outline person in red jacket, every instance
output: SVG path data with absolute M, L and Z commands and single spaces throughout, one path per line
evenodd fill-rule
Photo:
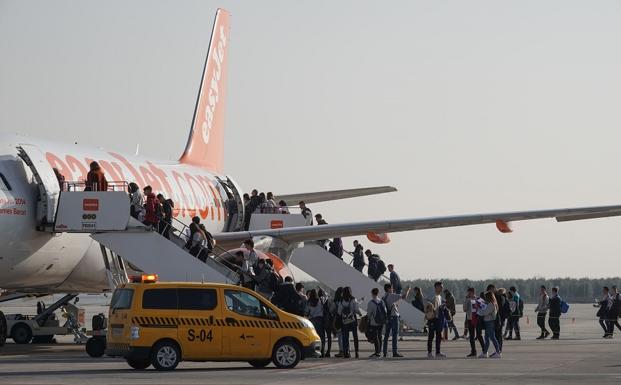
M 108 187 L 108 183 L 105 177 L 105 175 L 99 164 L 95 161 L 90 163 L 90 170 L 87 175 L 87 178 L 85 182 L 85 191 L 107 191 Z
M 155 194 L 152 191 L 152 187 L 148 185 L 143 188 L 145 199 L 145 218 L 143 223 L 148 226 L 156 226 L 158 223 L 157 211 L 158 201 Z

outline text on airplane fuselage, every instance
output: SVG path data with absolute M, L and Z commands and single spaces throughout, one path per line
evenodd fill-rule
M 135 182 L 141 188 L 150 185 L 155 193 L 161 192 L 166 198 L 170 198 L 174 201 L 173 216 L 181 218 L 198 216 L 203 219 L 209 218 L 214 221 L 221 221 L 225 219 L 227 214 L 224 207 L 221 193 L 210 178 L 202 174 L 190 173 L 181 165 L 172 165 L 166 166 L 167 170 L 148 161 L 133 164 L 120 154 L 108 152 L 112 159 L 99 159 L 87 158 L 81 159 L 69 154 L 62 157 L 51 152 L 46 152 L 46 159 L 52 168 L 57 168 L 67 181 L 85 181 L 92 161 L 97 161 L 106 174 L 106 178 L 110 181 L 120 181 Z

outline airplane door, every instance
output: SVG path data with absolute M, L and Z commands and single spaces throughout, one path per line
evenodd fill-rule
M 226 177 L 226 181 L 224 181 L 220 178 L 216 176 L 216 178 L 221 185 L 230 193 L 232 194 L 236 204 L 237 208 L 237 214 L 231 215 L 229 211 L 229 217 L 227 223 L 227 228 L 225 228 L 225 231 L 230 232 L 235 231 L 239 231 L 243 229 L 245 214 L 245 207 L 240 189 L 236 182 L 235 182 L 228 176 Z M 228 205 L 228 200 L 227 202 L 227 207 Z M 228 213 L 228 207 L 227 208 Z
M 37 222 L 39 225 L 52 224 L 54 223 L 60 192 L 60 188 L 58 180 L 52 168 L 47 161 L 44 153 L 36 146 L 26 144 L 22 144 L 17 147 L 19 155 L 26 164 L 31 170 L 38 185 L 39 197 L 37 204 Z

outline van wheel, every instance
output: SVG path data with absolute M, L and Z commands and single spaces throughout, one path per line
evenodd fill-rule
M 23 323 L 18 323 L 12 328 L 11 335 L 13 339 L 16 344 L 28 344 L 32 339 L 32 332 L 31 328 L 27 325 Z
M 279 368 L 288 369 L 293 368 L 297 365 L 301 358 L 301 353 L 300 349 L 297 344 L 293 341 L 289 340 L 283 340 L 278 343 L 274 349 L 273 353 L 272 358 L 273 363 Z
M 6 341 L 7 335 L 7 324 L 6 319 L 3 313 L 0 310 L 0 347 L 4 345 Z
M 147 361 L 128 359 L 126 359 L 127 364 L 134 369 L 141 370 L 148 368 L 151 364 L 152 363 L 147 360 Z
M 271 363 L 271 359 L 265 359 L 263 360 L 254 360 L 248 361 L 250 365 L 256 368 L 263 368 L 265 367 Z
M 104 355 L 106 344 L 105 339 L 101 338 L 92 337 L 87 340 L 85 348 L 87 353 L 90 357 L 97 358 L 101 357 Z
M 180 351 L 176 344 L 170 341 L 161 341 L 154 346 L 151 353 L 151 362 L 155 369 L 163 371 L 167 371 L 172 370 L 176 368 L 180 361 Z

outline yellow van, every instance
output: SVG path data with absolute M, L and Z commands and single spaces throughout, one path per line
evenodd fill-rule
M 124 357 L 131 368 L 144 369 L 152 365 L 158 370 L 172 370 L 182 361 L 246 361 L 255 367 L 265 367 L 272 361 L 278 368 L 293 368 L 303 358 L 317 356 L 320 349 L 320 340 L 311 322 L 304 318 L 282 311 L 254 291 L 239 286 L 211 283 L 158 283 L 155 276 L 143 276 L 141 282 L 122 284 L 115 291 L 110 304 L 106 352 L 107 356 Z

